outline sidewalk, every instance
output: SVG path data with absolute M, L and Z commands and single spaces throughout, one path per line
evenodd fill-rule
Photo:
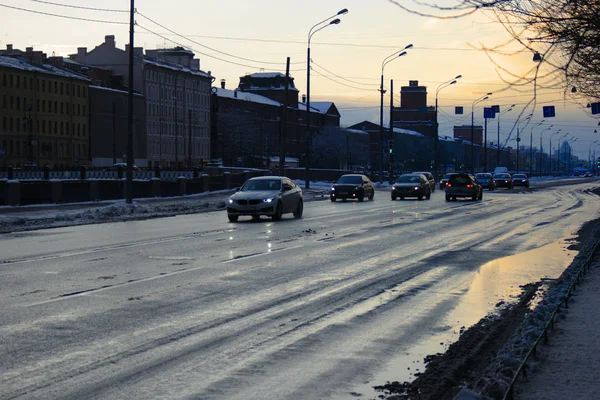
M 600 399 L 600 337 L 598 328 L 600 319 L 600 262 L 596 261 L 583 279 L 581 284 L 570 299 L 568 309 L 563 308 L 557 319 L 554 330 L 549 330 L 549 340 L 547 345 L 542 344 L 538 346 L 537 353 L 529 364 L 528 377 L 520 378 L 515 386 L 514 399 L 539 400 L 570 399 L 587 400 Z

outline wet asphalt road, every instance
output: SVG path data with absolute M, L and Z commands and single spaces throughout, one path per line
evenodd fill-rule
M 229 224 L 224 211 L 134 222 L 82 226 L 0 235 L 0 398 L 53 399 L 120 399 L 143 398 L 180 399 L 321 399 L 368 398 L 365 388 L 379 383 L 391 367 L 400 381 L 415 370 L 415 361 L 428 352 L 442 351 L 457 334 L 458 327 L 475 323 L 519 285 L 547 276 L 558 276 L 567 261 L 564 256 L 537 254 L 535 262 L 525 262 L 501 282 L 481 272 L 483 264 L 561 242 L 598 213 L 600 198 L 587 190 L 597 187 L 595 182 L 531 191 L 485 191 L 483 202 L 446 202 L 439 188 L 429 200 L 390 201 L 389 192 L 378 192 L 374 202 L 306 202 L 302 221 L 287 214 L 282 222 L 242 220 Z

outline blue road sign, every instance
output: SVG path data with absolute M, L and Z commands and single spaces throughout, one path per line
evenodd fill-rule
M 455 109 L 455 114 L 463 114 L 463 107 L 461 106 L 456 106 Z
M 600 114 L 600 103 L 591 103 L 591 113 L 594 114 Z
M 484 118 L 488 119 L 491 118 L 495 118 L 495 112 L 493 108 L 491 107 L 487 108 L 484 108 Z
M 544 106 L 543 109 L 543 114 L 544 118 L 556 117 L 555 116 L 555 107 L 553 106 Z
M 493 109 L 495 113 L 499 113 L 500 111 L 500 106 L 498 105 L 492 105 L 492 109 Z

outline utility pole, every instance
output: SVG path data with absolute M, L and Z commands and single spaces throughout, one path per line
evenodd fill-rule
M 389 143 L 389 157 L 388 161 L 389 165 L 389 184 L 392 185 L 394 181 L 393 174 L 394 176 L 394 142 L 393 119 L 393 78 L 390 82 L 390 112 Z
M 279 168 L 279 175 L 284 177 L 285 173 L 285 148 L 287 133 L 287 109 L 288 105 L 289 85 L 290 61 L 290 57 L 287 57 L 286 66 L 285 91 L 281 120 L 280 131 L 280 136 L 279 143 L 280 141 Z
M 190 108 L 188 111 L 188 168 L 192 168 L 192 111 Z
M 134 80 L 134 17 L 135 11 L 134 0 L 131 0 L 130 9 L 130 21 L 129 66 L 129 75 L 128 112 L 128 134 L 127 157 L 126 182 L 125 188 L 126 196 L 126 203 L 131 205 L 133 196 L 133 182 L 132 178 L 133 174 L 133 102 Z
M 113 100 L 112 105 L 112 149 L 113 161 L 113 165 L 117 163 L 117 146 L 116 142 L 117 138 L 116 129 L 116 104 L 115 100 Z

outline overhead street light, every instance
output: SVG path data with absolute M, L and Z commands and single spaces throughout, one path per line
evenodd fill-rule
M 379 170 L 379 182 L 383 184 L 383 163 L 384 143 L 383 134 L 384 136 L 383 121 L 383 103 L 385 90 L 384 89 L 384 71 L 385 65 L 394 60 L 407 54 L 406 50 L 412 48 L 413 46 L 411 43 L 399 51 L 396 51 L 390 55 L 385 58 L 382 62 L 381 70 L 380 93 L 380 130 L 379 128 L 380 135 L 379 139 L 380 145 Z M 390 146 L 393 146 L 393 130 L 390 126 Z M 393 163 L 393 158 L 389 160 Z M 390 175 L 390 181 L 392 178 Z
M 498 114 L 498 118 L 497 121 L 498 127 L 497 131 L 498 135 L 497 148 L 497 161 L 496 166 L 500 166 L 500 153 L 501 149 L 500 144 L 500 116 L 501 116 L 513 110 L 513 107 L 515 107 L 515 104 L 512 104 L 509 108 L 509 109 L 504 111 Z
M 336 14 L 312 26 L 308 32 L 307 47 L 307 81 L 306 104 L 305 102 L 306 110 L 306 128 L 307 132 L 306 145 L 305 185 L 305 188 L 310 188 L 310 174 L 312 146 L 312 131 L 310 127 L 310 73 L 311 69 L 310 65 L 311 61 L 310 52 L 310 44 L 312 36 L 317 32 L 329 26 L 338 24 L 342 21 L 336 16 L 344 15 L 348 13 L 348 9 L 344 8 L 336 13 Z
M 436 90 L 435 111 L 435 125 L 434 148 L 434 177 L 436 180 L 438 176 L 439 164 L 439 133 L 438 110 L 438 102 L 439 92 L 443 89 L 452 85 L 456 84 L 458 79 L 462 78 L 462 75 L 457 75 L 456 77 L 440 84 Z

